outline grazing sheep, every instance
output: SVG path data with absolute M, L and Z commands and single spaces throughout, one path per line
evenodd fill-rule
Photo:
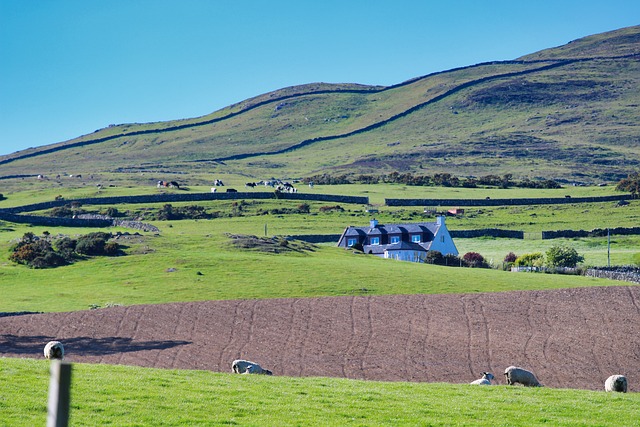
M 509 366 L 504 373 L 508 385 L 514 385 L 515 383 L 519 383 L 527 387 L 538 387 L 542 386 L 537 379 L 533 373 L 525 369 L 513 366 Z
M 495 379 L 494 375 L 488 372 L 483 372 L 481 378 L 473 381 L 469 384 L 476 385 L 491 385 L 491 380 Z
M 257 363 L 245 360 L 234 360 L 232 364 L 232 370 L 234 373 L 245 374 L 257 374 L 272 375 L 272 372 L 270 370 L 264 369 Z
M 626 393 L 628 384 L 627 379 L 624 375 L 611 375 L 605 382 L 605 392 L 619 392 Z
M 44 357 L 47 359 L 53 359 L 64 360 L 64 348 L 61 342 L 57 341 L 51 341 L 46 344 L 44 351 Z

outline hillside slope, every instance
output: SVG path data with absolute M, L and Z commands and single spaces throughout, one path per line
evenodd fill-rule
M 187 173 L 242 173 L 254 177 L 283 176 L 306 176 L 328 171 L 339 173 L 376 173 L 396 171 L 430 174 L 443 171 L 460 175 L 513 174 L 520 177 L 591 181 L 620 178 L 640 166 L 640 134 L 638 108 L 640 97 L 640 25 L 585 38 L 515 60 L 480 64 L 428 75 L 389 87 L 320 83 L 287 88 L 253 98 L 199 118 L 169 122 L 112 126 L 69 141 L 0 157 L 0 176 L 72 173 L 134 173 L 163 169 Z

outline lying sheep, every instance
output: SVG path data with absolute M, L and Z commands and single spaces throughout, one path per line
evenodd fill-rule
M 618 392 L 627 393 L 627 378 L 623 375 L 611 375 L 605 382 L 605 392 Z
M 272 375 L 272 372 L 270 370 L 264 369 L 257 363 L 245 360 L 234 360 L 232 364 L 232 370 L 234 373 L 245 374 L 257 374 Z
M 494 375 L 488 372 L 483 372 L 481 378 L 473 381 L 469 384 L 476 385 L 491 385 L 491 380 L 495 379 Z
M 44 351 L 44 357 L 47 359 L 53 359 L 64 360 L 64 348 L 61 342 L 57 341 L 51 341 L 46 344 Z
M 542 386 L 537 379 L 533 373 L 525 369 L 519 367 L 511 366 L 505 369 L 504 373 L 508 385 L 514 385 L 515 383 L 519 383 L 527 387 L 538 387 Z

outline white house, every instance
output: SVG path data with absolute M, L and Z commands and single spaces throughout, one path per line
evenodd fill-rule
M 386 258 L 416 262 L 424 262 L 428 251 L 437 251 L 445 255 L 458 255 L 458 251 L 446 227 L 444 216 L 438 216 L 435 222 L 428 222 L 405 224 L 379 224 L 377 220 L 373 219 L 368 227 L 358 227 L 350 226 L 345 229 L 337 245 L 345 248 L 357 245 L 362 245 L 364 252 Z

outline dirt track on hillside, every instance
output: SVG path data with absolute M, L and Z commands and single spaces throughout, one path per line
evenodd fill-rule
M 0 356 L 40 358 L 46 341 L 57 339 L 64 343 L 68 362 L 119 364 L 161 368 L 194 369 L 229 372 L 232 359 L 243 358 L 257 361 L 277 375 L 296 376 L 325 376 L 372 380 L 468 383 L 487 370 L 493 372 L 500 383 L 504 383 L 502 373 L 508 365 L 519 365 L 533 370 L 545 386 L 601 390 L 608 375 L 621 373 L 628 377 L 631 391 L 640 391 L 640 287 L 624 286 L 545 291 L 439 295 L 409 295 L 257 300 L 215 301 L 122 307 L 64 313 L 31 314 L 0 317 Z

